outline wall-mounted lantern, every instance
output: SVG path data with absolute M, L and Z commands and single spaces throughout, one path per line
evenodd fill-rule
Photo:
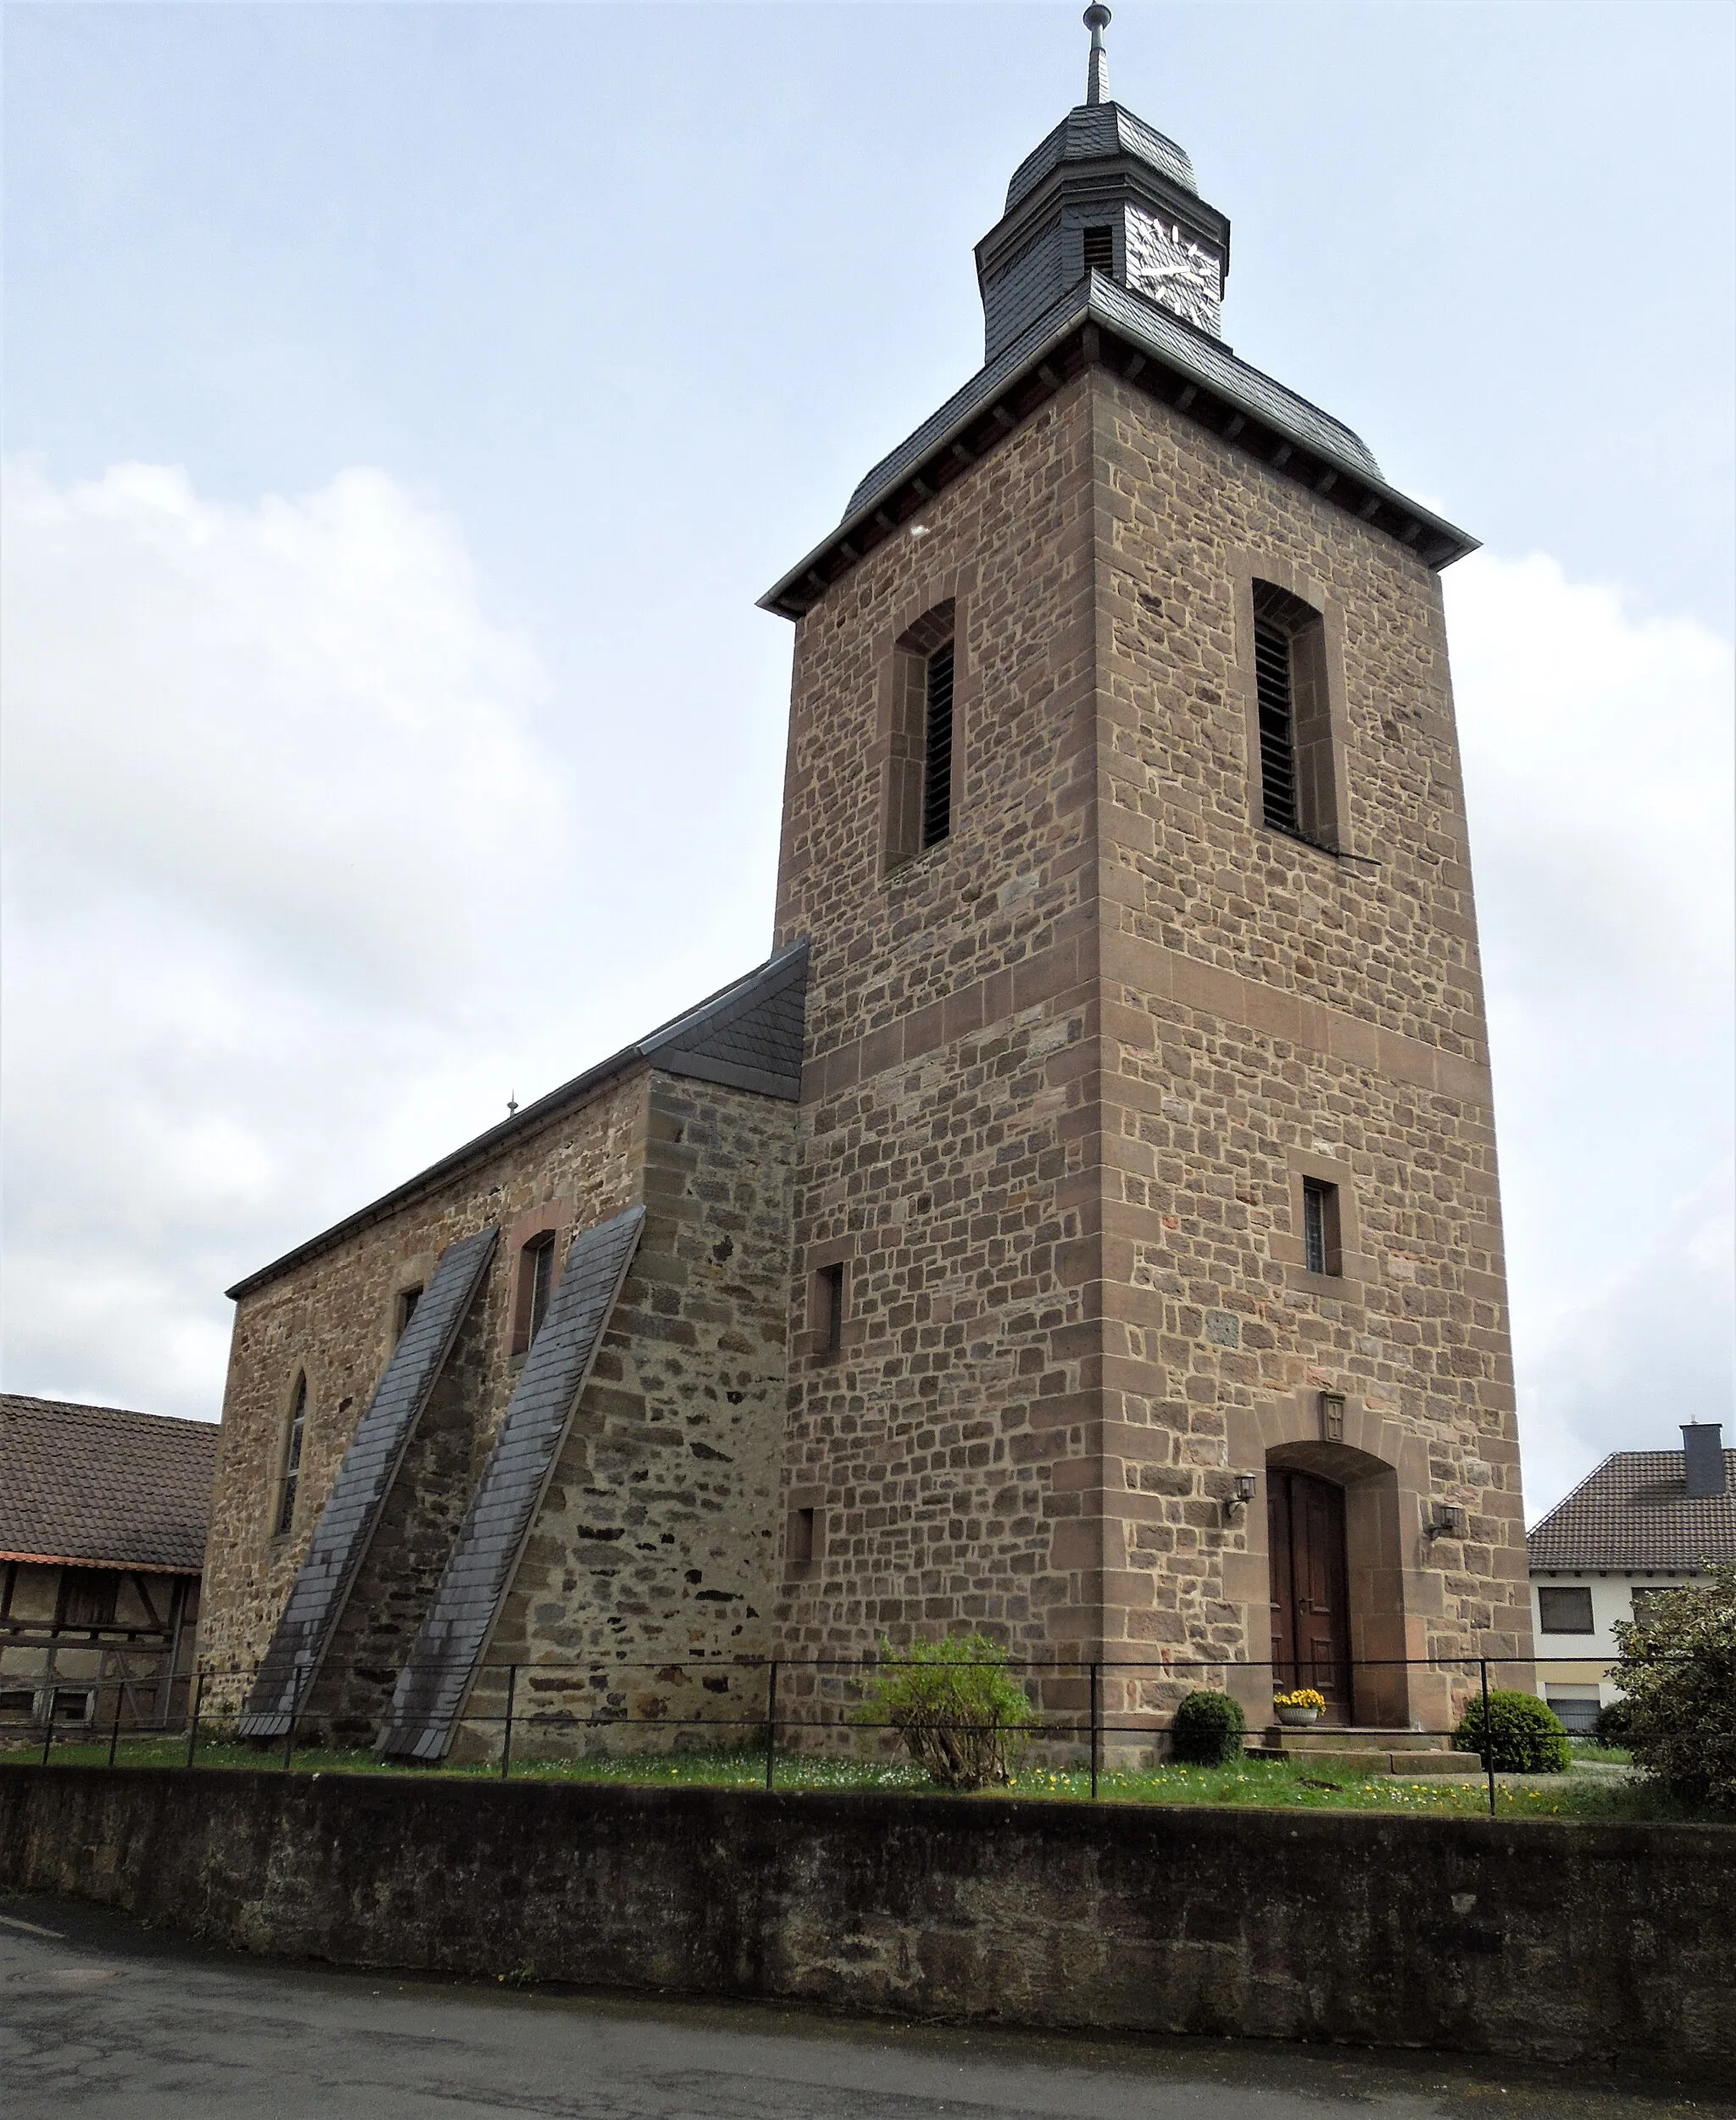
M 1464 1539 L 1467 1526 L 1466 1512 L 1462 1506 L 1437 1500 L 1429 1503 L 1424 1528 L 1426 1536 L 1431 1539 L 1444 1537 Z
M 1257 1477 L 1250 1472 L 1241 1472 L 1235 1476 L 1232 1491 L 1223 1504 L 1226 1519 L 1232 1522 L 1238 1520 L 1254 1499 L 1257 1491 Z

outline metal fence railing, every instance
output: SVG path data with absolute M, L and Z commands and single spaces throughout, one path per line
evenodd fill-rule
M 1027 1712 L 999 1711 L 994 1723 L 958 1723 L 962 1733 L 1009 1732 L 1088 1772 L 1094 1800 L 1106 1765 L 1167 1754 L 1176 1706 L 1192 1690 L 1227 1693 L 1243 1706 L 1250 1745 L 1270 1755 L 1280 1746 L 1398 1754 L 1449 1749 L 1474 1703 L 1488 1728 L 1488 1695 L 1500 1688 L 1537 1694 L 1536 1659 L 1444 1655 L 1410 1658 L 1295 1661 L 1180 1658 L 993 1659 L 926 1669 L 996 1668 L 1017 1683 Z M 762 1756 L 764 1786 L 777 1787 L 780 1762 L 815 1754 L 887 1756 L 903 1727 L 876 1707 L 879 1683 L 910 1664 L 885 1656 L 637 1660 L 612 1658 L 481 1665 L 456 1728 L 453 1758 L 509 1777 L 515 1766 L 558 1757 L 732 1749 Z M 218 1745 L 231 1746 L 259 1666 L 202 1667 L 177 1683 L 173 1717 L 129 1714 L 129 1678 L 97 1674 L 71 1685 L 46 1672 L 40 1685 L 14 1670 L 0 1681 L 0 1749 L 114 1767 L 138 1739 L 172 1738 L 186 1767 Z M 292 1771 L 298 1751 L 367 1747 L 385 1717 L 400 1670 L 328 1664 L 297 1676 L 281 1735 L 248 1746 Z M 1321 1694 L 1326 1705 L 1312 1725 L 1287 1726 L 1270 1705 L 1274 1693 L 1306 1688 Z M 1579 1667 L 1586 1692 L 1609 1671 L 1610 1657 L 1550 1658 L 1551 1671 Z M 1491 1813 L 1496 1809 L 1496 1754 L 1489 1744 L 1481 1753 Z

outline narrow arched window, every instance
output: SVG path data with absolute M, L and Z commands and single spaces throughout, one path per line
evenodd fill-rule
M 885 807 L 885 866 L 888 871 L 948 839 L 953 832 L 956 747 L 954 604 L 950 599 L 929 613 L 896 642 L 890 675 L 890 710 L 887 730 Z
M 288 1532 L 292 1525 L 303 1445 L 308 1398 L 307 1384 L 304 1373 L 298 1380 L 283 1446 L 280 1498 L 275 1528 L 279 1536 Z
M 922 844 L 925 849 L 949 837 L 951 829 L 954 651 L 950 639 L 928 655 L 926 669 L 926 706 L 923 770 Z
M 1254 661 L 1258 723 L 1259 815 L 1268 827 L 1331 849 L 1338 841 L 1336 776 L 1321 614 L 1288 591 L 1257 579 L 1254 584 Z
M 555 1232 L 551 1230 L 540 1232 L 523 1245 L 519 1255 L 511 1350 L 516 1355 L 528 1350 L 546 1316 L 554 1287 L 555 1254 Z

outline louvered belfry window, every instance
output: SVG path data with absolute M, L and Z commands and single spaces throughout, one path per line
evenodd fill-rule
M 951 816 L 954 648 L 949 641 L 935 650 L 927 659 L 922 809 L 922 846 L 926 849 L 949 836 Z
M 1263 815 L 1267 826 L 1294 834 L 1299 831 L 1292 647 L 1289 633 L 1269 622 L 1255 621 L 1255 636 Z
M 1087 226 L 1083 231 L 1083 262 L 1087 272 L 1095 270 L 1112 277 L 1115 269 L 1113 227 L 1110 225 Z
M 888 875 L 951 838 L 954 766 L 965 732 L 959 721 L 956 693 L 958 632 L 956 604 L 950 597 L 927 610 L 895 641 L 882 695 L 884 754 L 882 804 L 884 873 Z
M 1330 850 L 1338 845 L 1339 798 L 1322 614 L 1278 585 L 1257 580 L 1253 583 L 1254 671 L 1258 724 L 1257 814 L 1264 826 Z

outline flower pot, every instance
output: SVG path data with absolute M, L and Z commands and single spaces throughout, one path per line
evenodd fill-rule
M 1290 1727 L 1310 1727 L 1318 1721 L 1321 1712 L 1318 1708 L 1309 1706 L 1279 1705 L 1275 1707 L 1275 1712 L 1280 1723 Z

